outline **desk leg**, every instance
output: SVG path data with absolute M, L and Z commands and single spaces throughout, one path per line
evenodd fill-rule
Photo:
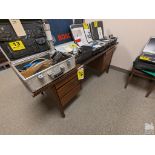
M 105 61 L 105 56 L 103 55 L 101 56 L 88 64 L 89 67 L 93 69 L 99 73 L 103 73 L 104 72 L 106 68 L 105 66 L 105 62 L 104 59 Z
M 112 60 L 113 51 L 110 57 L 109 57 L 109 59 L 107 60 L 108 62 L 107 62 L 106 73 L 109 73 L 109 68 L 110 68 L 111 60 Z M 107 58 L 106 58 L 107 59 Z
M 42 95 L 44 95 L 44 92 L 41 92 Z
M 62 117 L 65 118 L 65 116 L 64 109 L 60 103 L 58 103 L 59 109 Z
M 56 88 L 53 86 L 51 89 L 51 90 L 53 93 L 55 99 L 60 112 L 62 117 L 65 118 L 64 108 L 63 107 L 60 100 L 58 95 L 57 92 Z
M 109 73 L 110 64 L 109 64 L 106 70 L 106 73 Z M 111 60 L 110 61 L 111 63 Z
M 109 71 L 110 66 L 113 54 L 116 48 L 112 48 L 114 49 L 111 49 L 111 51 L 107 52 L 105 58 L 106 69 L 106 73 L 110 72 Z

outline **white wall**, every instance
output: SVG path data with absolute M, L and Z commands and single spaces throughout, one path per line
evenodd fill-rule
M 119 44 L 114 54 L 111 64 L 118 67 L 128 70 L 130 70 L 135 59 L 141 52 L 144 46 L 148 40 L 151 36 L 155 36 L 155 20 L 153 19 L 148 20 L 142 19 L 143 20 L 133 19 L 105 19 L 104 21 L 103 19 L 105 32 L 106 35 L 113 34 L 118 37 Z M 85 21 L 88 22 L 93 21 L 88 19 Z

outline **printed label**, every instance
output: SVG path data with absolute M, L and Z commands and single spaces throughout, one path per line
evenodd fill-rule
M 94 27 L 98 27 L 98 22 L 96 21 L 94 21 Z
M 80 67 L 77 72 L 78 80 L 80 80 L 84 79 L 84 68 L 82 67 Z
M 21 40 L 17 40 L 19 41 L 9 42 L 9 45 L 14 52 L 25 49 L 25 47 L 22 41 Z
M 146 61 L 150 60 L 150 58 L 145 56 L 140 56 L 141 61 L 142 60 L 146 60 Z
M 85 29 L 89 29 L 89 27 L 87 23 L 83 23 L 84 30 Z

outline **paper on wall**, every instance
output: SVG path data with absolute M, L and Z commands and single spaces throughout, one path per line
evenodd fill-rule
M 103 39 L 103 36 L 102 29 L 103 28 L 99 27 L 97 29 L 99 37 L 99 39 Z

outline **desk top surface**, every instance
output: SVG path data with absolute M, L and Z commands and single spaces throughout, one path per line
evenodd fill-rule
M 116 45 L 114 45 L 110 46 L 110 47 L 106 49 L 101 52 L 100 52 L 87 60 L 83 63 L 81 64 L 76 64 L 76 67 L 67 73 L 63 75 L 59 78 L 51 82 L 38 90 L 34 92 L 33 93 L 33 97 L 37 96 L 39 94 L 47 89 L 49 88 L 47 87 L 51 87 L 55 85 L 54 84 L 58 82 L 58 80 L 62 79 L 68 76 L 68 73 L 69 75 L 71 71 L 72 72 L 76 70 L 78 69 L 76 68 L 78 68 L 82 65 L 86 65 L 92 61 L 96 59 L 104 54 L 108 51 L 116 47 Z

